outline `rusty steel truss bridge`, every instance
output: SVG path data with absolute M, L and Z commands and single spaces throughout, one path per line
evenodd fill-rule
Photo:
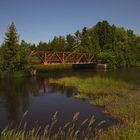
M 39 63 L 48 64 L 92 64 L 96 63 L 96 60 L 94 60 L 94 54 L 92 53 L 88 53 L 72 52 L 55 52 L 43 51 L 36 50 L 32 51 L 29 55 L 29 59 L 37 57 L 36 58 L 41 62 Z

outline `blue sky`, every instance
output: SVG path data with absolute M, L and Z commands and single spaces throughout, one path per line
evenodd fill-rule
M 0 43 L 4 42 L 4 34 L 7 30 L 8 27 L 11 22 L 14 22 L 17 28 L 17 30 L 20 35 L 20 39 L 24 39 L 25 41 L 33 43 L 37 43 L 40 41 L 49 41 L 55 36 L 61 35 L 65 35 L 69 33 L 74 33 L 77 29 L 81 30 L 84 26 L 88 27 L 92 27 L 94 25 L 99 21 L 104 20 L 108 20 L 112 24 L 119 26 L 123 26 L 127 28 L 133 29 L 136 34 L 140 34 L 140 0 L 0 0 Z

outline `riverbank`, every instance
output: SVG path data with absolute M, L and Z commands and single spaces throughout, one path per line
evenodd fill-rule
M 29 73 L 26 71 L 18 71 L 10 72 L 4 71 L 0 71 L 0 77 L 1 79 L 6 78 L 16 78 L 25 77 L 29 76 Z
M 67 77 L 58 79 L 49 79 L 49 81 L 50 83 L 62 85 L 68 87 L 73 87 L 77 89 L 77 95 L 74 96 L 77 98 L 87 98 L 92 102 L 97 105 L 104 106 L 105 106 L 113 102 L 118 100 L 120 97 L 124 97 L 129 96 L 131 90 L 134 89 L 134 85 L 130 83 L 127 83 L 121 80 L 114 80 L 110 78 L 103 78 L 99 76 L 95 76 L 97 77 L 90 78 L 80 79 L 82 78 L 70 77 L 71 78 Z
M 45 72 L 43 73 L 48 72 L 56 72 L 68 70 L 66 71 L 71 70 L 72 70 L 72 65 L 70 64 L 50 64 L 46 65 L 42 64 L 37 64 L 39 65 L 34 65 L 34 67 L 37 71 L 37 72 L 41 73 Z
M 53 84 L 61 85 L 67 87 L 72 87 L 77 90 L 77 94 L 76 98 L 82 98 L 87 99 L 93 104 L 99 105 L 104 107 L 106 112 L 115 117 L 119 119 L 122 123 L 111 127 L 105 131 L 97 129 L 94 134 L 91 128 L 94 124 L 94 118 L 88 118 L 82 122 L 80 128 L 75 127 L 77 123 L 75 122 L 79 121 L 78 113 L 73 117 L 75 121 L 71 120 L 73 121 L 68 122 L 54 133 L 53 132 L 53 127 L 54 129 L 57 117 L 55 114 L 52 118 L 52 124 L 51 122 L 44 128 L 34 128 L 27 131 L 26 128 L 20 129 L 16 129 L 12 130 L 7 128 L 0 134 L 2 139 L 7 140 L 17 140 L 21 139 L 25 140 L 27 139 L 42 140 L 47 139 L 52 140 L 56 140 L 60 139 L 64 140 L 68 138 L 72 139 L 79 140 L 79 134 L 82 140 L 90 139 L 109 140 L 116 139 L 131 140 L 131 139 L 135 140 L 140 139 L 140 110 L 139 112 L 140 104 L 140 97 L 139 90 L 137 90 L 134 84 L 122 81 L 123 80 L 115 80 L 111 78 L 104 78 L 100 76 L 95 76 L 90 78 L 84 78 L 68 77 L 56 79 L 50 79 L 49 81 Z M 83 126 L 88 129 L 86 131 L 82 131 Z M 100 122 L 101 124 L 105 122 Z M 52 134 L 54 135 L 49 135 Z
M 90 102 L 97 105 L 104 106 L 106 111 L 111 114 L 111 115 L 120 119 L 123 121 L 123 124 L 119 124 L 110 128 L 109 130 L 100 134 L 100 139 L 110 140 L 115 139 L 120 139 L 126 140 L 131 139 L 135 140 L 140 139 L 140 109 L 139 111 L 140 105 L 140 92 L 139 90 L 135 90 L 134 91 L 135 87 L 133 84 L 119 80 L 117 80 L 106 78 L 102 78 L 97 76 L 97 77 L 81 79 L 82 78 L 77 78 L 73 77 L 69 78 L 67 77 L 59 79 L 49 79 L 50 83 L 56 84 L 63 85 L 67 87 L 73 87 L 77 89 L 77 93 L 76 97 L 79 98 L 84 98 L 89 99 Z
M 36 74 L 40 73 L 57 72 L 69 71 L 73 71 L 72 66 L 71 64 L 64 64 L 66 65 L 62 64 L 58 64 L 48 65 L 47 65 L 40 64 L 36 65 L 31 66 L 36 70 Z M 4 71 L 0 71 L 0 78 L 14 78 L 27 77 L 31 75 L 29 71 L 30 70 L 24 70 L 22 71 L 18 71 L 10 72 Z
M 55 134 L 54 132 L 52 136 L 52 129 L 56 122 L 56 120 L 54 120 L 52 124 L 45 126 L 47 127 L 43 130 L 41 132 L 41 128 L 34 128 L 28 131 L 24 130 L 26 129 L 14 130 L 8 130 L 8 128 L 4 129 L 0 136 L 2 140 L 139 140 L 140 138 L 140 125 L 136 122 L 129 122 L 128 124 L 124 125 L 119 125 L 111 127 L 111 128 L 106 131 L 96 131 L 94 134 L 91 128 L 94 122 L 93 118 L 88 119 L 83 121 L 80 128 L 82 129 L 85 125 L 86 126 L 86 130 L 81 131 L 81 130 L 76 128 L 76 122 L 77 116 L 75 119 L 70 122 L 66 123 L 63 127 L 59 128 L 59 129 Z
M 68 71 L 73 72 L 76 68 L 77 70 L 84 69 L 91 69 L 96 70 L 94 69 L 101 70 L 107 70 L 106 65 L 105 68 L 103 64 L 100 68 L 100 65 L 96 67 L 97 66 L 92 65 L 94 66 L 89 66 L 89 67 L 87 66 L 83 67 L 85 66 L 80 67 L 82 66 L 72 66 L 72 64 L 50 64 L 46 65 L 42 64 L 39 64 L 31 66 L 32 67 L 36 70 L 36 74 L 41 73 L 46 73 L 50 72 L 48 73 L 55 72 L 64 72 Z M 0 78 L 5 78 L 10 77 L 15 78 L 13 77 L 17 78 L 30 76 L 30 74 L 29 70 L 24 70 L 22 71 L 17 71 L 9 73 L 9 72 L 4 71 L 0 71 Z M 138 63 L 136 67 L 140 67 L 140 63 L 139 65 Z
M 140 67 L 140 62 L 136 64 L 136 67 Z
M 57 64 L 49 65 L 40 64 L 31 66 L 32 67 L 36 70 L 36 74 L 40 73 L 53 72 L 58 72 L 69 71 L 73 71 L 72 66 L 71 64 Z M 29 67 L 27 70 L 15 71 L 14 72 L 0 71 L 0 78 L 14 78 L 27 77 L 31 75 L 29 71 Z

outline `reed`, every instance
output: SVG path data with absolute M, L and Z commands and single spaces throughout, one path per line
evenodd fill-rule
M 28 131 L 27 132 L 26 128 L 22 129 L 17 129 L 19 130 L 14 129 L 10 130 L 8 127 L 3 130 L 1 134 L 1 139 L 4 140 L 82 140 L 93 139 L 97 139 L 97 136 L 94 132 L 93 134 L 93 129 L 94 121 L 95 121 L 93 116 L 90 118 L 83 121 L 79 127 L 77 127 L 77 122 L 79 115 L 78 111 L 77 113 L 75 113 L 71 121 L 66 123 L 61 127 L 58 128 L 56 132 L 53 132 L 53 128 L 54 130 L 56 123 L 57 125 L 57 113 L 54 114 L 52 118 L 52 122 L 50 124 L 46 125 L 46 126 L 42 131 L 41 127 L 36 129 L 34 128 Z
M 77 89 L 77 93 L 76 97 L 81 98 L 86 98 L 90 99 L 90 102 L 100 105 L 105 106 L 106 111 L 112 115 L 122 120 L 121 124 L 114 125 L 105 131 L 97 129 L 93 129 L 94 125 L 94 117 L 89 118 L 83 121 L 79 127 L 77 127 L 77 122 L 79 118 L 79 114 L 78 112 L 73 116 L 72 120 L 66 123 L 61 127 L 59 127 L 54 133 L 54 129 L 57 123 L 57 114 L 56 112 L 52 118 L 52 122 L 46 126 L 43 130 L 40 128 L 37 129 L 35 128 L 27 131 L 26 128 L 22 129 L 12 129 L 6 128 L 2 131 L 1 136 L 1 140 L 60 140 L 116 140 L 140 140 L 140 109 L 139 111 L 140 105 L 140 94 L 139 90 L 132 90 L 136 87 L 133 84 L 119 80 L 115 80 L 113 79 L 96 76 L 97 77 L 83 79 L 74 77 L 68 77 L 57 79 L 49 79 L 49 82 L 55 84 L 63 85 L 67 87 L 73 87 Z
M 140 123 L 140 92 L 138 93 L 133 93 L 130 95 L 124 98 L 122 98 L 116 102 L 114 102 L 111 104 L 107 106 L 106 107 L 107 111 L 111 113 L 113 115 L 118 116 L 116 117 L 120 118 L 125 121 L 134 121 L 132 122 L 139 121 Z
M 108 131 L 104 132 L 102 132 L 104 131 L 100 132 L 99 136 L 99 140 L 139 140 L 140 138 L 140 123 L 131 121 L 128 121 L 130 122 L 123 125 L 119 125 L 111 127 Z
M 53 132 L 55 127 L 57 123 L 57 113 L 55 113 L 52 117 L 52 122 L 49 124 L 43 129 L 41 127 L 39 128 L 34 128 L 30 130 L 27 131 L 26 128 L 26 124 L 25 126 L 22 130 L 21 128 L 15 129 L 9 129 L 8 127 L 3 130 L 0 135 L 1 139 L 2 140 L 139 140 L 140 138 L 140 123 L 136 121 L 135 122 L 131 121 L 130 120 L 128 124 L 128 121 L 123 124 L 120 124 L 113 126 L 107 130 L 106 131 L 97 129 L 95 128 L 93 129 L 94 124 L 95 120 L 93 116 L 90 118 L 85 119 L 80 125 L 81 126 L 77 127 L 77 122 L 79 117 L 79 113 L 78 112 L 73 116 L 72 120 L 66 123 L 61 127 L 58 128 L 56 132 Z M 105 122 L 102 122 L 98 125 L 100 125 Z
M 72 77 L 73 78 L 67 78 L 69 77 L 58 79 L 49 79 L 50 83 L 53 83 L 63 85 L 67 87 L 67 86 L 74 87 L 77 89 L 77 93 L 76 97 L 81 98 L 87 98 L 89 99 L 91 103 L 93 103 L 97 105 L 105 106 L 106 111 L 117 118 L 122 120 L 122 123 L 114 126 L 110 128 L 106 131 L 100 131 L 100 133 L 98 133 L 98 139 L 101 140 L 139 140 L 140 138 L 140 91 L 136 89 L 134 88 L 136 88 L 133 84 L 119 80 L 109 79 L 111 78 L 105 78 L 97 76 L 96 76 L 92 78 L 88 78 L 84 79 Z
M 91 78 L 87 78 L 83 79 L 74 77 L 68 77 L 57 79 L 49 79 L 49 82 L 55 84 L 63 85 L 67 87 L 74 87 L 77 89 L 77 93 L 76 97 L 82 98 L 86 98 L 90 99 L 91 102 L 97 105 L 99 105 L 104 106 L 109 104 L 113 102 L 118 100 L 120 97 L 124 97 L 129 95 L 131 90 L 135 87 L 132 84 L 124 82 L 125 81 L 111 79 L 109 78 L 105 78 L 98 76 L 95 77 Z

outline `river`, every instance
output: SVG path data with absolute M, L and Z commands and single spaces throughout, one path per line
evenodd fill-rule
M 22 121 L 22 124 L 27 123 L 27 128 L 31 128 L 40 126 L 44 127 L 46 124 L 50 123 L 52 115 L 56 112 L 58 112 L 58 125 L 60 126 L 64 123 L 71 120 L 72 117 L 75 112 L 80 112 L 79 123 L 83 120 L 94 115 L 95 119 L 95 126 L 102 121 L 105 120 L 105 122 L 102 126 L 102 128 L 106 128 L 113 124 L 117 122 L 117 120 L 106 113 L 104 113 L 104 108 L 90 104 L 87 100 L 82 100 L 74 98 L 74 94 L 76 94 L 75 90 L 70 88 L 66 88 L 61 86 L 53 85 L 49 84 L 48 79 L 51 78 L 58 78 L 68 76 L 66 77 L 74 76 L 83 78 L 98 75 L 105 77 L 109 77 L 117 79 L 120 79 L 132 82 L 135 84 L 140 85 L 140 68 L 133 68 L 125 70 L 118 70 L 110 71 L 112 70 L 105 71 L 89 70 L 85 70 L 68 72 L 48 73 L 38 74 L 37 77 L 24 78 L 4 79 L 0 80 L 0 132 L 8 125 L 19 125 Z M 23 114 L 27 112 L 25 117 Z

